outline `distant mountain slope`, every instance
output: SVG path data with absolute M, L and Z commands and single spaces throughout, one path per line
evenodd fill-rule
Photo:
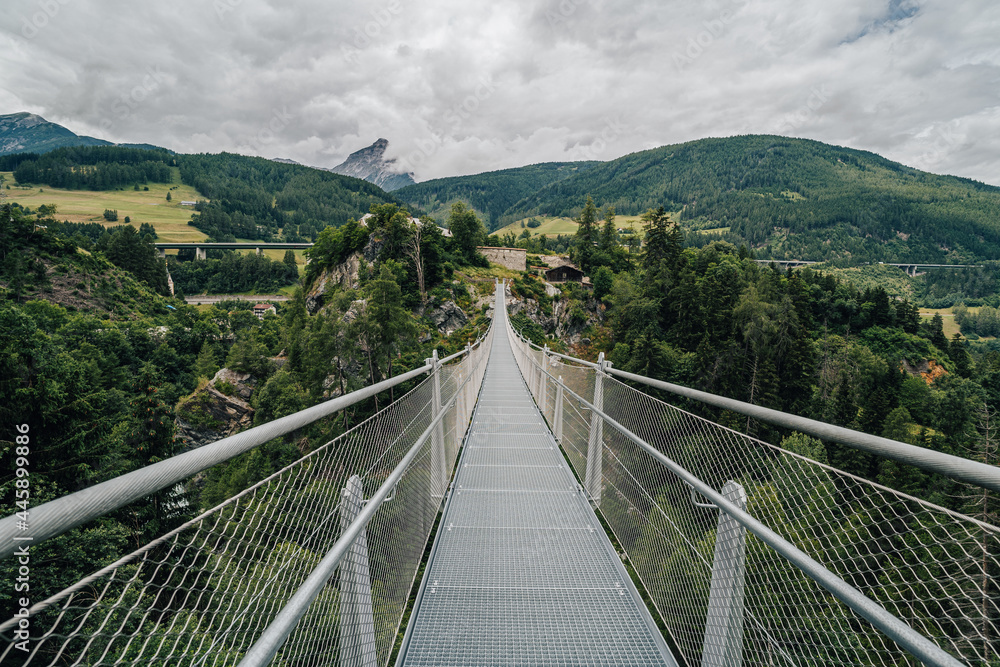
M 21 153 L 31 153 L 42 154 L 61 148 L 83 146 L 119 146 L 127 148 L 139 148 L 149 150 L 166 150 L 149 144 L 133 143 L 116 144 L 92 137 L 78 135 L 64 127 L 46 120 L 38 115 L 22 112 L 8 115 L 0 115 L 0 156 Z
M 362 179 L 377 185 L 387 192 L 397 190 L 415 183 L 411 173 L 400 172 L 395 166 L 395 160 L 386 160 L 384 154 L 389 142 L 385 139 L 380 138 L 372 145 L 353 153 L 341 164 L 329 170 L 334 173 Z
M 825 260 L 843 258 L 854 261 L 908 261 L 960 263 L 1000 258 L 1000 188 L 965 179 L 934 175 L 901 165 L 869 152 L 827 145 L 816 141 L 755 135 L 718 139 L 707 139 L 640 152 L 598 165 L 535 191 L 504 211 L 503 217 L 517 220 L 531 215 L 572 216 L 577 214 L 588 194 L 600 208 L 612 204 L 619 214 L 633 215 L 658 206 L 682 212 L 681 221 L 686 230 L 712 230 L 710 234 L 688 236 L 698 244 L 717 238 L 750 245 L 763 257 Z
M 311 241 L 328 225 L 339 226 L 351 218 L 358 219 L 369 211 L 372 204 L 401 203 L 374 184 L 306 166 L 276 162 L 268 159 L 223 153 L 219 154 L 180 155 L 176 157 L 183 183 L 194 187 L 211 201 L 200 205 L 191 225 L 217 240 L 254 239 L 264 240 Z
M 452 202 L 460 199 L 468 203 L 484 217 L 490 229 L 496 229 L 514 220 L 504 220 L 504 214 L 521 200 L 533 194 L 548 185 L 561 181 L 600 164 L 599 162 L 555 162 L 538 164 L 517 168 L 483 173 L 477 175 L 437 179 L 409 186 L 398 191 L 394 194 L 404 201 L 427 211 L 433 217 L 440 219 L 445 217 Z
M 113 145 L 109 142 L 91 137 L 77 135 L 63 126 L 50 122 L 34 114 L 24 112 L 0 116 L 0 155 L 28 152 L 43 153 L 63 147 L 80 146 L 102 146 Z

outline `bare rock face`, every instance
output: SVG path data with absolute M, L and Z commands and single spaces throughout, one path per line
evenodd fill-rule
M 206 445 L 244 430 L 252 425 L 254 409 L 248 403 L 257 381 L 250 375 L 224 368 L 219 371 L 208 385 L 177 407 L 175 421 L 177 437 L 181 440 L 183 451 L 189 451 Z
M 508 292 L 507 304 L 509 314 L 514 315 L 521 314 L 544 329 L 548 334 L 552 334 L 572 345 L 583 344 L 583 332 L 593 324 L 602 324 L 605 319 L 605 314 L 602 306 L 592 297 L 586 301 L 584 311 L 587 317 L 582 321 L 574 321 L 566 300 L 562 299 L 555 300 L 552 304 L 551 314 L 546 314 L 535 300 L 531 299 L 520 300 L 510 297 Z
M 365 269 L 377 259 L 384 245 L 382 240 L 371 236 L 366 245 L 361 251 L 351 255 L 341 264 L 324 270 L 310 288 L 305 297 L 305 304 L 308 311 L 311 315 L 319 311 L 326 302 L 326 295 L 338 287 L 348 289 L 358 289 L 360 285 L 360 276 L 362 269 Z
M 425 313 L 430 319 L 439 332 L 448 335 L 457 330 L 465 326 L 469 320 L 468 316 L 461 310 L 455 302 L 450 300 L 445 302 L 437 308 Z
M 350 289 L 357 289 L 360 284 L 360 274 L 362 258 L 361 253 L 355 253 L 344 262 L 334 267 L 325 269 L 311 287 L 305 297 L 305 306 L 310 314 L 314 314 L 320 310 L 324 304 L 326 294 L 332 291 L 335 287 L 339 286 Z
M 399 171 L 394 159 L 387 160 L 384 156 L 388 143 L 387 139 L 380 138 L 370 146 L 362 149 L 351 154 L 344 162 L 329 170 L 335 173 L 358 178 L 368 181 L 377 185 L 387 192 L 395 190 L 415 183 L 412 173 Z

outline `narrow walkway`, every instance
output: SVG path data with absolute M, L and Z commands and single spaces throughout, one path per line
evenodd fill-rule
M 483 387 L 431 557 L 397 664 L 414 666 L 555 665 L 676 665 L 524 384 L 506 336 L 506 314 L 498 309 L 494 341 Z

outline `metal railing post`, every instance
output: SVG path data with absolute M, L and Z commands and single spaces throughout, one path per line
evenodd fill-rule
M 340 567 L 340 667 L 376 667 L 377 662 L 368 549 L 366 534 L 363 530 L 351 546 Z M 340 526 L 342 532 L 347 530 L 360 512 L 364 504 L 362 480 L 355 474 L 349 480 L 341 495 Z
M 742 663 L 743 637 L 744 587 L 746 560 L 745 550 L 746 529 L 727 513 L 720 511 L 715 547 L 701 667 L 740 667 Z M 744 488 L 734 481 L 728 481 L 722 489 L 722 496 L 741 510 L 746 510 L 747 498 Z
M 462 418 L 462 432 L 465 433 L 468 427 L 468 423 L 471 416 L 471 411 L 469 406 L 473 405 L 475 401 L 475 396 L 471 394 L 472 387 L 470 382 L 469 386 L 464 386 L 461 391 L 464 392 L 464 400 L 463 405 L 465 409 Z M 475 372 L 475 366 L 472 360 L 474 352 L 471 344 L 466 344 L 466 357 L 469 361 L 469 372 L 471 378 Z
M 595 374 L 595 381 L 593 405 L 596 409 L 592 410 L 592 415 L 588 445 L 587 464 L 585 480 L 585 487 L 589 496 L 596 504 L 600 503 L 603 480 L 603 421 L 599 412 L 603 410 L 603 382 L 605 362 L 603 352 L 599 355 L 598 368 Z
M 538 405 L 544 417 L 547 410 L 547 377 L 546 372 L 549 361 L 549 357 L 548 353 L 549 349 L 546 343 L 543 350 L 541 361 L 543 372 L 539 373 L 540 388 Z
M 458 394 L 456 404 L 456 424 L 460 432 L 464 431 L 467 419 L 466 412 L 465 393 L 463 388 L 456 393 Z M 457 376 L 457 380 L 460 388 L 462 385 L 464 375 L 463 371 L 458 371 Z
M 537 397 L 536 386 L 538 370 L 535 364 L 531 363 L 531 356 L 530 350 L 526 356 L 530 372 L 528 382 L 529 390 L 533 397 Z
M 555 440 L 560 443 L 562 442 L 563 422 L 563 379 L 560 374 L 556 388 L 556 392 L 553 422 L 553 427 Z
M 446 457 L 444 449 L 443 429 L 439 420 L 432 433 L 431 460 L 432 488 L 432 495 L 439 498 L 444 496 L 448 483 L 446 467 Z M 433 350 L 431 358 L 426 361 L 432 365 L 432 419 L 436 419 L 441 410 L 440 364 L 437 350 Z

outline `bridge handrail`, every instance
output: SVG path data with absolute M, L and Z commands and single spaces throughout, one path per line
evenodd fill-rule
M 826 441 L 831 441 L 907 464 L 1000 493 L 1000 467 L 869 434 L 760 406 L 623 371 L 606 365 L 602 371 L 624 379 L 639 383 L 708 405 L 738 413 L 766 423 L 801 432 Z M 598 364 L 551 351 L 547 354 L 581 365 L 596 369 L 602 368 Z M 514 330 L 516 335 L 536 349 L 543 349 Z
M 216 441 L 210 444 L 31 508 L 31 539 L 26 544 L 33 546 L 119 508 L 170 486 L 276 438 L 301 428 L 414 378 L 433 371 L 433 364 L 426 364 L 419 368 L 305 409 L 301 411 Z M 26 543 L 15 514 L 0 520 L 0 559 L 8 557 Z M 442 359 L 437 363 L 444 364 L 459 358 L 480 345 L 485 337 L 480 337 L 472 346 Z
M 475 374 L 470 372 L 449 401 L 442 408 L 379 488 L 365 503 L 364 507 L 350 525 L 344 531 L 316 567 L 240 661 L 236 667 L 261 667 L 269 665 L 314 601 L 326 586 L 358 538 L 364 531 L 381 505 L 385 501 L 438 426 L 458 399 L 462 389 L 472 380 Z
M 963 663 L 861 592 L 790 542 L 729 500 L 720 493 L 608 415 L 529 357 L 530 362 L 562 390 L 646 452 L 690 487 L 732 518 L 835 597 L 888 636 L 901 647 L 926 665 L 962 667 Z M 525 343 L 538 348 L 510 326 L 510 330 Z M 601 368 L 598 364 L 577 360 L 586 366 Z

